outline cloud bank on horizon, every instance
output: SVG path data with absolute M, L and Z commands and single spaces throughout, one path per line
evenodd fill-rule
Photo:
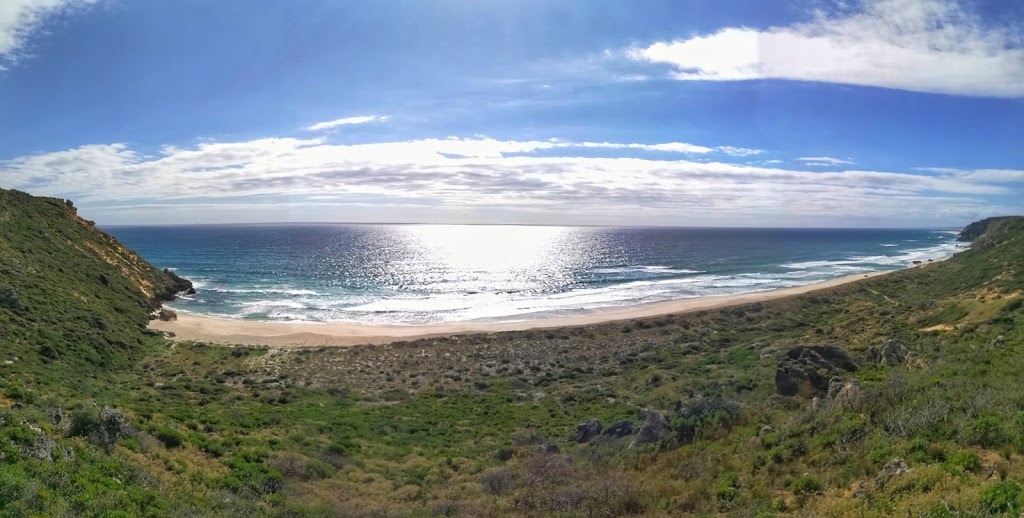
M 320 101 L 288 119 L 271 109 L 252 119 L 266 99 L 244 104 L 247 92 L 227 94 L 221 118 L 204 101 L 183 104 L 192 120 L 224 119 L 259 120 L 259 135 L 236 125 L 209 132 L 190 127 L 168 113 L 147 121 L 145 127 L 175 123 L 178 137 L 111 129 L 98 141 L 87 129 L 52 139 L 0 146 L 0 187 L 74 199 L 87 215 L 103 223 L 152 223 L 326 221 L 473 223 L 804 226 L 957 225 L 969 219 L 1024 210 L 1024 133 L 1005 135 L 1015 115 L 1024 113 L 1024 42 L 1018 18 L 993 22 L 969 4 L 934 0 L 865 0 L 811 12 L 806 19 L 755 27 L 741 22 L 602 50 L 593 47 L 574 62 L 533 60 L 512 80 L 480 65 L 463 65 L 464 80 L 440 75 L 419 81 L 372 79 L 362 105 L 326 110 L 328 96 L 357 98 L 360 78 L 397 72 L 366 63 L 343 63 L 365 73 L 332 78 L 339 92 L 319 93 Z M 15 80 L 48 55 L 34 53 L 33 42 L 47 37 L 47 21 L 57 16 L 103 17 L 92 0 L 6 0 L 0 8 L 0 112 L 7 80 L 12 98 L 47 101 Z M 942 129 L 925 120 L 910 133 L 908 122 L 887 112 L 905 108 L 920 113 L 956 113 L 963 128 Z M 801 90 L 806 82 L 834 86 L 812 90 L 830 111 L 853 99 L 858 112 L 830 122 Z M 953 151 L 928 136 L 933 129 L 972 145 Z M 770 87 L 779 103 L 749 104 L 754 94 Z M 884 94 L 849 89 L 869 87 L 904 92 L 895 104 Z M 752 129 L 751 116 L 771 110 L 770 121 Z M 864 131 L 865 144 L 836 135 Z M 278 100 L 290 109 L 305 96 Z M 477 76 L 489 76 L 480 88 L 469 90 Z M 984 103 L 984 112 L 968 109 L 964 103 Z M 413 99 L 433 82 L 443 86 Z M 638 41 L 635 33 L 624 33 L 621 41 Z M 779 86 L 758 86 L 758 81 L 780 81 Z M 1016 152 L 999 142 L 1019 142 Z M 998 152 L 976 153 L 978 145 Z

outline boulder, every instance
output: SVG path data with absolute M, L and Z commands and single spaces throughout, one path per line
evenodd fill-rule
M 885 464 L 876 477 L 876 485 L 879 489 L 884 487 L 890 481 L 902 475 L 911 471 L 906 462 L 901 458 L 894 458 Z
M 890 338 L 880 347 L 871 347 L 869 350 L 869 357 L 872 362 L 885 364 L 891 366 L 896 366 L 904 363 L 910 352 L 907 347 L 896 339 Z
M 571 440 L 578 443 L 584 443 L 588 442 L 600 434 L 602 430 L 602 425 L 599 420 L 591 419 L 577 426 L 576 432 L 572 436 Z
M 121 415 L 119 411 L 108 406 L 104 406 L 101 410 L 100 415 L 100 421 L 99 425 L 93 433 L 90 438 L 109 452 L 118 440 L 131 437 L 137 434 L 137 430 Z
M 546 454 L 557 454 L 561 453 L 560 447 L 555 444 L 549 443 L 544 443 L 537 447 L 539 452 Z
M 197 293 L 195 288 L 194 287 L 190 287 L 184 292 L 188 295 L 194 295 Z
M 764 425 L 758 432 L 757 437 L 763 438 L 768 435 L 775 433 L 775 429 L 768 425 Z
M 603 432 L 603 435 L 614 438 L 620 438 L 628 436 L 632 434 L 634 430 L 633 425 L 631 421 L 625 420 L 610 426 Z
M 831 378 L 828 390 L 828 399 L 835 404 L 848 407 L 852 406 L 856 406 L 863 402 L 865 396 L 865 392 L 861 383 L 857 380 L 844 380 L 840 378 Z
M 991 345 L 992 345 L 999 348 L 1005 347 L 1005 339 L 1003 335 L 999 335 L 992 341 Z
M 834 375 L 857 370 L 858 365 L 846 351 L 836 346 L 827 345 L 825 346 L 799 346 L 791 348 L 778 358 L 775 378 L 777 394 L 788 396 L 798 395 L 808 397 L 823 395 L 827 392 L 830 380 Z
M 10 309 L 19 311 L 25 309 L 25 307 L 18 295 L 14 287 L 10 285 L 0 287 L 0 307 L 6 307 Z
M 177 321 L 177 315 L 174 311 L 166 309 L 161 309 L 157 315 L 159 320 L 164 321 Z
M 659 412 L 653 411 L 648 413 L 643 424 L 634 438 L 631 446 L 657 443 L 670 435 L 669 423 L 665 416 Z

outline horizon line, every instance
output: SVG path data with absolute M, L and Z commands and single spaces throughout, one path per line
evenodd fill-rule
M 348 226 L 505 226 L 583 228 L 635 228 L 692 229 L 726 229 L 749 230 L 962 230 L 963 227 L 946 226 L 926 227 L 921 226 L 909 227 L 858 227 L 854 226 L 834 227 L 765 226 L 761 227 L 751 226 L 670 225 L 589 225 L 585 224 L 567 225 L 536 223 L 434 223 L 412 222 L 342 222 L 320 221 L 296 221 L 292 222 L 247 222 L 225 223 L 182 223 L 160 224 L 96 224 L 100 227 L 142 228 L 149 227 L 171 228 L 176 227 L 251 226 L 329 225 Z

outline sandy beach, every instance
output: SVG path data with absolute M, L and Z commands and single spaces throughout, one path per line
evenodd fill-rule
M 803 286 L 758 292 L 667 301 L 595 311 L 577 316 L 494 323 L 451 323 L 428 325 L 377 325 L 342 323 L 276 322 L 237 320 L 179 312 L 176 321 L 151 321 L 150 328 L 174 333 L 174 339 L 201 341 L 211 343 L 289 347 L 349 346 L 363 344 L 380 344 L 431 337 L 449 336 L 458 334 L 483 333 L 579 326 L 703 310 L 771 300 L 833 287 L 890 272 L 875 272 L 870 274 L 858 274 Z

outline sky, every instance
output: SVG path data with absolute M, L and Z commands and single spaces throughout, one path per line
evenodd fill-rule
M 1024 3 L 1017 0 L 489 0 L 252 0 L 155 2 L 140 0 L 0 0 L 0 187 L 72 199 L 82 215 L 106 225 L 274 222 L 372 222 L 718 226 L 875 227 L 957 227 L 985 216 L 1024 213 Z

